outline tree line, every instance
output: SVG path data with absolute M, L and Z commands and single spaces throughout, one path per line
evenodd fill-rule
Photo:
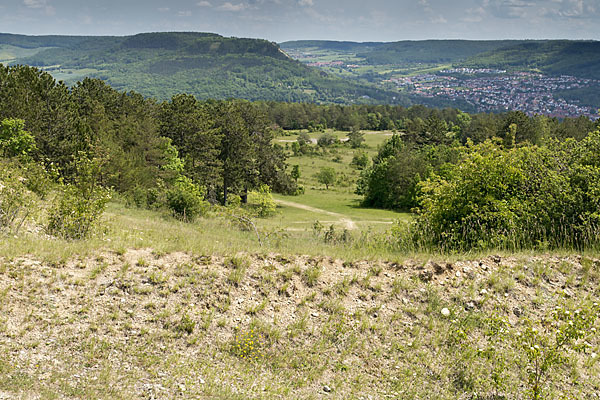
M 24 121 L 24 130 L 32 135 L 36 146 L 29 156 L 43 165 L 55 168 L 66 181 L 74 180 L 77 174 L 73 161 L 82 156 L 101 165 L 97 178 L 100 184 L 146 205 L 153 202 L 158 192 L 166 190 L 181 174 L 204 188 L 207 199 L 216 202 L 227 203 L 228 195 L 234 193 L 244 196 L 247 191 L 265 184 L 282 193 L 294 193 L 297 184 L 287 175 L 284 150 L 272 144 L 273 131 L 266 115 L 252 103 L 239 100 L 201 102 L 188 95 L 179 95 L 166 102 L 160 103 L 134 92 L 119 92 L 98 79 L 86 79 L 69 88 L 61 82 L 56 82 L 49 74 L 28 66 L 0 67 L 0 119 L 18 119 Z M 181 167 L 172 167 L 180 161 Z
M 512 111 L 494 114 L 485 113 L 469 114 L 454 108 L 432 108 L 419 105 L 408 107 L 396 105 L 322 105 L 306 103 L 256 102 L 257 106 L 265 112 L 271 121 L 284 130 L 301 129 L 320 130 L 329 128 L 346 131 L 354 129 L 379 131 L 386 130 L 394 130 L 408 134 L 419 136 L 418 140 L 429 141 L 428 134 L 434 141 L 445 141 L 444 137 L 448 132 L 463 143 L 469 138 L 474 142 L 479 143 L 498 135 L 503 135 L 509 125 L 514 123 L 518 125 L 517 140 L 528 140 L 534 144 L 547 137 L 566 138 L 571 137 L 580 139 L 595 126 L 588 117 L 568 118 L 561 119 L 539 115 L 531 117 L 520 111 Z

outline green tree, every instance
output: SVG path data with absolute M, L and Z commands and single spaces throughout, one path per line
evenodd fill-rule
M 32 134 L 24 130 L 25 122 L 20 119 L 3 119 L 0 124 L 0 153 L 5 157 L 24 157 L 30 155 L 35 149 L 35 140 Z
M 365 139 L 364 138 L 364 133 L 361 132 L 358 128 L 359 127 L 354 126 L 351 131 L 348 135 L 348 142 L 353 149 L 360 148 Z
M 335 169 L 331 167 L 324 167 L 320 169 L 320 170 L 316 175 L 318 182 L 325 185 L 327 190 L 328 190 L 330 185 L 333 185 L 336 181 L 337 174 L 336 173 Z
M 160 121 L 160 134 L 171 139 L 185 161 L 185 168 L 186 174 L 202 185 L 214 190 L 221 180 L 222 166 L 222 161 L 219 157 L 222 136 L 218 128 L 213 125 L 213 119 L 207 106 L 203 105 L 190 95 L 181 94 L 173 97 L 170 102 L 165 102 L 161 106 L 159 117 Z
M 254 165 L 255 149 L 255 144 L 252 140 L 247 126 L 237 102 L 228 102 L 218 102 L 212 110 L 215 121 L 215 127 L 219 129 L 220 134 L 222 135 L 219 158 L 223 167 L 221 181 L 222 182 L 223 204 L 227 205 L 229 192 L 232 190 L 239 193 L 247 186 L 248 178 L 254 181 L 254 176 L 259 174 Z
M 294 165 L 292 168 L 291 177 L 295 180 L 296 184 L 301 175 L 299 165 Z

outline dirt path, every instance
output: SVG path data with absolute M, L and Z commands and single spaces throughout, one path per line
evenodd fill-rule
M 275 200 L 278 204 L 301 209 L 312 212 L 325 214 L 339 218 L 339 222 L 343 224 L 346 229 L 351 230 L 357 229 L 356 223 L 346 216 L 342 214 L 329 211 L 309 206 L 302 204 L 284 200 Z

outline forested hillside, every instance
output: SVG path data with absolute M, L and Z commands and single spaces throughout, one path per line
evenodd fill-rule
M 346 81 L 309 68 L 302 64 L 287 57 L 276 44 L 264 40 L 228 38 L 208 33 L 149 33 L 126 37 L 71 37 L 51 36 L 33 37 L 3 34 L 0 38 L 0 46 L 4 46 L 4 55 L 0 61 L 10 64 L 24 64 L 42 67 L 60 80 L 73 84 L 86 77 L 102 79 L 118 90 L 134 90 L 148 97 L 165 100 L 178 93 L 190 93 L 201 99 L 243 98 L 249 100 L 271 100 L 345 103 L 362 102 L 401 103 L 403 97 L 372 86 Z
M 550 75 L 571 75 L 584 78 L 600 79 L 600 42 L 592 41 L 555 41 L 536 41 L 519 43 L 476 55 L 461 63 L 462 66 L 477 68 L 495 68 L 525 70 L 537 70 Z
M 363 57 L 371 64 L 396 64 L 420 62 L 421 63 L 459 63 L 468 58 L 483 52 L 493 52 L 499 49 L 521 41 L 504 41 L 500 40 L 488 41 L 444 40 L 427 40 L 425 41 L 402 41 L 382 44 L 371 51 L 357 54 L 361 57 Z
M 287 41 L 280 44 L 285 51 L 304 51 L 310 49 L 314 51 L 322 51 L 341 52 L 352 54 L 372 65 L 403 64 L 419 62 L 424 63 L 438 63 L 457 62 L 482 53 L 491 52 L 498 49 L 526 42 L 522 40 L 492 40 L 488 41 L 464 40 L 430 40 L 387 42 L 359 42 L 312 40 Z
M 494 40 L 490 41 L 450 40 L 436 40 L 360 43 L 356 42 L 312 41 L 301 40 L 281 43 L 281 47 L 285 50 L 299 53 L 306 52 L 322 55 L 329 52 L 338 56 L 342 55 L 354 57 L 354 61 L 362 65 L 410 65 L 418 62 L 426 65 L 451 64 L 455 67 L 484 68 L 518 70 L 536 70 L 551 75 L 570 75 L 579 77 L 596 79 L 600 78 L 598 66 L 600 62 L 600 42 L 592 41 L 546 40 Z

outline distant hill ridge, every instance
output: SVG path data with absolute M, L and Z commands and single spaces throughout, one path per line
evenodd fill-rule
M 184 32 L 155 32 L 126 36 L 32 36 L 0 34 L 0 62 L 11 64 L 25 64 L 45 68 L 57 78 L 71 84 L 87 76 L 103 79 L 117 89 L 132 90 L 163 100 L 179 93 L 190 93 L 201 99 L 212 98 L 241 98 L 252 100 L 300 101 L 322 103 L 355 103 L 362 102 L 385 103 L 409 103 L 402 95 L 380 89 L 374 86 L 345 80 L 308 67 L 288 57 L 277 44 L 266 40 L 228 37 L 212 33 Z
M 537 70 L 550 75 L 570 75 L 586 78 L 600 79 L 600 41 L 568 40 L 429 40 L 386 42 L 366 42 L 310 41 L 303 40 L 286 42 L 280 44 L 284 50 L 319 49 L 354 53 L 368 64 L 375 65 L 414 63 L 451 63 L 456 67 L 493 68 L 519 70 Z
M 226 37 L 213 33 L 187 32 L 154 32 L 127 36 L 31 36 L 0 33 L 0 64 L 25 64 L 43 68 L 68 84 L 73 84 L 86 77 L 101 78 L 118 90 L 133 90 L 163 101 L 178 93 L 190 93 L 201 99 L 243 98 L 250 100 L 264 100 L 325 103 L 381 103 L 411 105 L 411 101 L 406 94 L 384 89 L 372 83 L 334 76 L 291 59 L 286 52 L 309 48 L 351 53 L 359 60 L 372 65 L 403 64 L 452 65 L 456 67 L 497 68 L 515 70 L 533 70 L 552 75 L 570 75 L 600 80 L 600 41 L 538 40 L 506 40 L 494 41 L 438 40 L 383 42 L 313 41 L 297 41 L 278 44 L 266 40 Z M 424 99 L 412 99 L 418 103 Z
M 525 42 L 475 55 L 464 62 L 463 66 L 476 67 L 514 69 L 536 69 L 550 75 L 571 75 L 584 78 L 600 79 L 600 41 L 582 41 L 552 40 L 550 41 L 539 41 Z

